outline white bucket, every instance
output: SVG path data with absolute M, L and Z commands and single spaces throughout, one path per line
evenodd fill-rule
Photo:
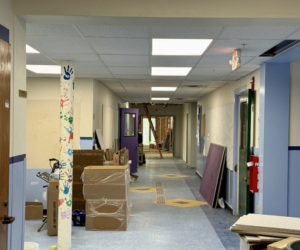
M 39 250 L 39 244 L 34 242 L 25 242 L 24 245 L 24 250 Z

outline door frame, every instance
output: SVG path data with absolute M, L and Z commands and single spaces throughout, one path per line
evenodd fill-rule
M 247 90 L 247 86 L 242 86 L 234 91 L 234 132 L 233 141 L 234 139 L 233 146 L 233 167 L 234 165 L 233 175 L 234 179 L 233 184 L 233 215 L 238 215 L 239 201 L 239 174 L 235 169 L 238 164 L 239 157 L 238 156 L 239 148 L 238 150 L 239 144 L 239 112 L 240 114 L 239 105 L 239 100 L 240 96 L 243 92 Z

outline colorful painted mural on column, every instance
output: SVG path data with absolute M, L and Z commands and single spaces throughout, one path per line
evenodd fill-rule
M 72 64 L 66 61 L 61 63 L 61 73 L 60 82 L 61 86 L 60 113 L 60 162 L 59 185 L 58 219 L 58 249 L 65 250 L 71 250 L 72 217 L 72 193 L 73 171 L 73 103 L 74 81 L 74 70 Z

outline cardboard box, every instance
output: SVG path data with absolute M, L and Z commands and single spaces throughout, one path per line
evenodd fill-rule
M 103 216 L 107 215 L 114 216 L 127 216 L 127 201 L 125 200 L 113 200 L 103 199 L 99 200 L 89 199 L 90 200 L 86 200 L 86 215 L 93 216 Z
M 74 168 L 77 166 L 100 165 L 103 165 L 104 161 L 104 151 L 102 150 L 74 150 L 73 153 L 73 158 Z
M 83 180 L 84 184 L 97 184 L 101 185 L 108 184 L 108 185 L 115 184 L 120 184 L 125 185 L 126 183 L 126 176 L 128 167 L 126 166 L 90 166 L 85 168 L 83 176 Z
M 85 210 L 85 202 L 84 198 L 73 198 L 72 203 L 72 209 L 74 210 L 76 209 Z
M 126 199 L 127 193 L 127 186 L 125 185 L 113 184 L 115 185 L 100 185 L 84 184 L 83 189 L 83 194 L 85 199 Z
M 82 182 L 81 178 L 82 172 L 83 174 L 84 168 L 85 166 L 76 165 L 76 168 L 74 165 L 73 172 L 73 181 L 80 182 Z
M 284 239 L 277 242 L 271 244 L 267 246 L 267 250 L 282 250 L 286 249 L 289 243 L 292 242 L 299 240 L 300 240 L 300 238 L 294 237 L 291 237 Z
M 106 154 L 105 152 L 106 160 L 109 161 L 113 161 L 113 156 L 115 152 L 115 150 L 113 149 L 106 149 Z
M 47 195 L 47 224 L 48 234 L 49 236 L 53 236 L 57 235 L 58 217 L 58 199 L 59 187 L 59 183 L 58 179 L 50 179 L 49 181 Z
M 78 182 L 74 181 L 73 184 L 73 191 L 72 196 L 73 194 L 73 199 L 76 198 L 82 199 L 84 198 L 83 195 L 83 186 L 82 182 Z
M 85 226 L 86 230 L 124 230 L 124 232 L 127 228 L 127 218 L 123 216 L 118 217 L 110 216 L 102 216 L 96 217 L 86 215 L 86 224 Z
M 38 219 L 42 219 L 43 217 L 43 203 L 39 202 L 26 202 L 25 213 L 25 219 L 27 220 Z

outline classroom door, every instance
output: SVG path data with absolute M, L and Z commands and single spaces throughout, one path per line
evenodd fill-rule
M 129 151 L 129 158 L 132 162 L 130 168 L 130 173 L 134 173 L 137 172 L 138 162 L 138 121 L 139 113 L 138 109 L 132 109 L 122 108 L 121 111 L 121 131 L 120 142 L 121 148 L 126 147 Z
M 240 95 L 239 102 L 239 146 L 238 150 L 239 154 L 238 168 L 239 174 L 239 216 L 241 216 L 252 212 L 253 204 L 253 195 L 249 189 L 249 171 L 247 166 L 247 162 L 249 161 L 251 150 L 251 124 L 253 99 L 254 91 L 250 90 L 247 90 Z
M 10 45 L 4 41 L 0 40 L 0 134 L 1 132 L 0 141 L 0 206 L 0 249 L 7 250 L 8 232 L 8 226 L 7 224 L 11 222 L 11 218 L 8 217 L 8 209 L 9 187 L 9 139 L 10 135 L 9 131 L 10 125 L 10 76 L 11 72 L 10 63 Z

